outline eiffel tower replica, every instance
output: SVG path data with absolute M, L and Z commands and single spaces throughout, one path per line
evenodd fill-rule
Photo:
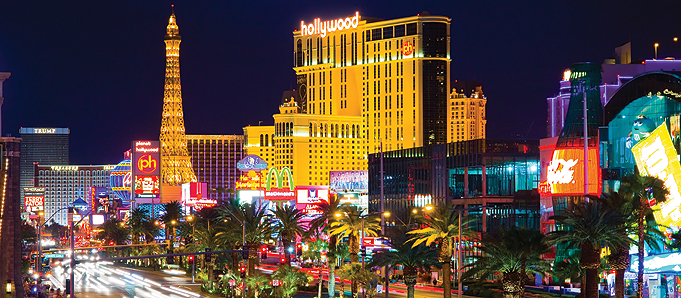
M 164 41 L 166 45 L 166 63 L 164 97 L 162 121 L 160 136 L 162 165 L 161 172 L 161 180 L 164 189 L 173 193 L 177 192 L 176 186 L 186 183 L 198 181 L 193 171 L 190 157 L 188 153 L 185 132 L 182 103 L 180 74 L 179 63 L 179 46 L 181 41 L 175 15 L 173 10 L 170 17 Z M 170 195 L 169 200 L 174 200 L 176 195 Z M 167 200 L 162 198 L 164 202 Z

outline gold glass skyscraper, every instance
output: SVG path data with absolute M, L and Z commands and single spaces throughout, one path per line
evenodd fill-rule
M 293 32 L 294 42 L 294 68 L 296 72 L 300 99 L 298 103 L 303 113 L 318 115 L 359 116 L 361 120 L 360 134 L 364 151 L 370 153 L 378 151 L 380 141 L 386 151 L 447 142 L 450 105 L 448 98 L 450 67 L 450 19 L 442 16 L 431 16 L 426 13 L 415 16 L 391 20 L 381 20 L 360 17 L 358 12 L 352 16 L 330 21 L 316 19 L 309 23 L 301 22 L 301 28 Z

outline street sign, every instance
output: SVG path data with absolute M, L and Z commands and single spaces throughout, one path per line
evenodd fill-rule
M 65 254 L 46 254 L 45 253 L 44 258 L 64 258 L 65 256 Z

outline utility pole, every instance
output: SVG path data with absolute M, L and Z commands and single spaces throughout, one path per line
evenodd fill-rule
M 70 282 L 69 280 L 70 296 L 71 298 L 75 298 L 75 287 L 74 289 L 75 282 L 74 278 L 75 274 L 75 251 L 74 246 L 75 248 L 74 241 L 75 240 L 74 233 L 74 225 L 73 221 L 74 209 L 73 207 L 69 207 L 67 216 L 70 229 L 70 252 L 71 250 L 70 259 Z

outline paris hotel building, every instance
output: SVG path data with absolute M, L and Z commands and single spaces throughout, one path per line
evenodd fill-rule
M 296 185 L 328 185 L 329 171 L 348 170 L 367 170 L 367 155 L 380 151 L 380 145 L 387 151 L 448 142 L 448 128 L 451 103 L 449 99 L 450 55 L 450 18 L 424 14 L 391 20 L 365 18 L 357 13 L 332 21 L 314 19 L 309 22 L 301 21 L 300 27 L 293 32 L 293 68 L 297 77 L 296 95 L 282 101 L 279 114 L 274 115 L 274 126 L 244 126 L 246 154 L 258 154 L 277 168 L 288 167 L 292 170 Z

